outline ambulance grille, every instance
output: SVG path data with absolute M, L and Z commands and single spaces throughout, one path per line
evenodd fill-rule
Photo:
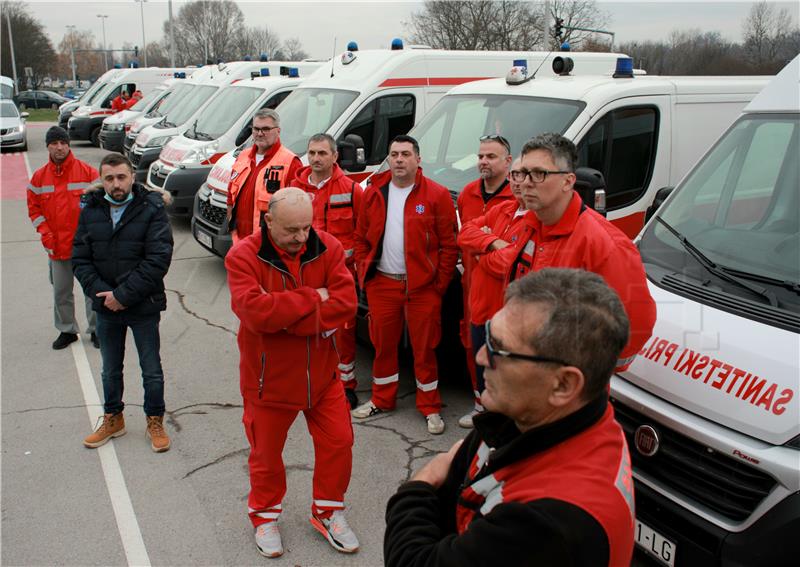
M 225 220 L 227 209 L 221 209 L 213 205 L 208 201 L 200 199 L 199 202 L 199 210 L 201 218 L 217 227 L 221 227 Z
M 141 161 L 141 154 L 138 154 L 134 152 L 130 152 L 128 156 L 134 168 L 137 168 Z
M 616 418 L 625 432 L 634 468 L 665 487 L 733 521 L 741 521 L 747 518 L 776 485 L 774 478 L 744 463 L 722 454 L 684 435 L 666 427 L 612 399 Z M 641 425 L 649 425 L 658 432 L 660 442 L 659 449 L 655 455 L 647 458 L 636 450 L 634 440 L 635 431 Z

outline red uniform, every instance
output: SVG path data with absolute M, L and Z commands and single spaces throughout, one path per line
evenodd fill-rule
M 319 188 L 309 181 L 311 167 L 307 166 L 299 170 L 296 177 L 290 182 L 288 186 L 298 187 L 313 195 L 313 229 L 327 232 L 338 239 L 344 248 L 347 265 L 355 279 L 354 235 L 358 212 L 361 205 L 363 191 L 360 185 L 345 175 L 338 165 L 334 164 L 331 177 Z M 356 322 L 355 316 L 351 321 L 340 327 L 336 334 L 336 340 L 340 358 L 337 373 L 345 388 L 355 391 L 357 384 L 355 376 L 356 340 L 355 334 Z
M 392 409 L 395 405 L 399 379 L 397 348 L 406 321 L 413 352 L 417 389 L 417 407 L 423 415 L 438 413 L 441 406 L 438 390 L 438 372 L 434 350 L 441 337 L 441 297 L 446 290 L 455 269 L 458 253 L 455 237 L 456 215 L 450 194 L 446 188 L 424 177 L 420 168 L 417 173 L 414 186 L 405 202 L 403 218 L 406 274 L 388 277 L 377 271 L 381 255 L 387 215 L 390 170 L 374 176 L 371 186 L 366 190 L 356 229 L 355 254 L 360 287 L 366 290 L 370 313 L 369 317 L 370 335 L 376 351 L 373 367 L 373 402 L 379 409 Z
M 262 214 L 267 210 L 271 194 L 267 188 L 267 178 L 277 180 L 277 186 L 273 188 L 273 192 L 288 186 L 288 181 L 294 177 L 303 164 L 294 153 L 281 145 L 279 141 L 269 148 L 260 163 L 256 164 L 256 145 L 241 152 L 234 164 L 228 189 L 227 204 L 233 207 L 231 232 L 235 242 L 258 231 Z
M 111 105 L 111 110 L 116 113 L 124 110 L 127 108 L 127 104 L 130 99 L 126 99 L 121 96 L 123 95 L 119 95 L 113 99 Z
M 250 517 L 254 526 L 277 519 L 286 488 L 284 468 L 281 455 L 287 432 L 299 410 L 304 412 L 315 447 L 315 472 L 313 480 L 313 512 L 319 516 L 344 507 L 344 495 L 350 480 L 353 436 L 347 402 L 335 372 L 338 361 L 332 332 L 355 316 L 357 301 L 353 279 L 345 264 L 343 249 L 336 239 L 325 233 L 312 230 L 304 249 L 294 258 L 275 246 L 271 239 L 258 232 L 236 244 L 225 259 L 233 311 L 240 320 L 238 343 L 240 351 L 240 387 L 244 402 L 243 424 L 252 449 L 249 459 L 251 486 L 249 498 Z M 323 302 L 316 289 L 325 287 L 330 298 Z
M 624 233 L 596 212 L 586 207 L 577 193 L 573 193 L 572 199 L 560 220 L 553 225 L 543 226 L 536 215 L 530 212 L 526 216 L 528 238 L 520 238 L 515 246 L 510 246 L 500 251 L 500 255 L 507 261 L 513 259 L 510 275 L 512 279 L 520 278 L 528 272 L 548 267 L 577 268 L 593 272 L 603 277 L 606 282 L 620 297 L 630 322 L 630 338 L 618 361 L 617 371 L 625 370 L 650 336 L 656 319 L 656 305 L 648 290 L 645 273 L 638 250 Z
M 73 238 L 77 229 L 80 208 L 81 196 L 93 181 L 98 180 L 98 173 L 96 169 L 74 157 L 71 150 L 65 161 L 58 166 L 51 160 L 34 173 L 27 188 L 27 200 L 29 216 L 34 227 L 40 235 L 42 243 L 52 260 L 69 260 L 72 256 Z

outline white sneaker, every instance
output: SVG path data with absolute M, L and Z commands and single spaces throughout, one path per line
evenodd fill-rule
M 444 433 L 445 426 L 444 422 L 441 417 L 438 413 L 426 415 L 428 433 L 437 435 Z
M 281 556 L 284 552 L 281 537 L 278 528 L 277 521 L 272 521 L 260 525 L 256 528 L 255 535 L 255 539 L 258 550 L 260 554 L 266 557 L 272 558 Z
M 362 419 L 373 416 L 384 411 L 373 404 L 372 400 L 370 400 L 358 407 L 352 411 L 352 416 L 358 419 Z
M 353 553 L 359 550 L 359 542 L 353 531 L 349 526 L 344 515 L 343 510 L 335 510 L 330 517 L 325 519 L 312 515 L 310 519 L 311 524 L 325 537 L 332 547 L 338 551 L 345 553 Z
M 458 425 L 463 428 L 467 429 L 471 429 L 474 427 L 473 422 L 473 417 L 481 413 L 477 410 L 473 409 L 472 411 L 465 415 L 464 415 L 458 419 Z

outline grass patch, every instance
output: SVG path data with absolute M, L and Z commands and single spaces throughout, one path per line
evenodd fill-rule
M 19 112 L 27 112 L 31 115 L 26 120 L 30 122 L 58 122 L 58 117 L 59 113 L 58 110 L 48 109 L 28 109 Z

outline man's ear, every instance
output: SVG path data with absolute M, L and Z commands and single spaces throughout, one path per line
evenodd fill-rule
M 550 404 L 556 407 L 563 407 L 573 402 L 581 397 L 585 388 L 585 377 L 580 369 L 574 366 L 562 366 L 557 369 L 554 374 L 553 385 L 549 398 Z

